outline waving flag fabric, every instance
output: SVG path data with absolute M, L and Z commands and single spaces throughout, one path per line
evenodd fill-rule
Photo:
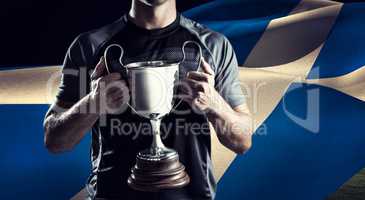
M 200 22 L 213 29 L 226 35 L 234 47 L 240 64 L 240 80 L 253 116 L 256 130 L 252 149 L 246 155 L 236 156 L 220 145 L 213 134 L 213 150 L 212 154 L 216 177 L 219 181 L 217 199 L 254 199 L 310 200 L 324 199 L 362 168 L 365 167 L 365 135 L 362 127 L 365 117 L 365 22 L 365 3 L 343 3 L 321 0 L 279 0 L 275 1 L 259 0 L 216 0 L 190 10 L 184 14 Z M 3 138 L 0 142 L 1 158 L 0 165 L 1 173 L 0 188 L 10 188 L 2 194 L 8 199 L 22 197 L 33 199 L 68 199 L 81 190 L 89 172 L 88 147 L 90 138 L 86 138 L 74 152 L 54 157 L 49 155 L 43 147 L 42 118 L 56 92 L 60 76 L 60 66 L 43 67 L 0 71 L 0 128 Z M 56 169 L 60 174 L 54 174 L 52 169 Z M 51 182 L 56 175 L 58 182 Z M 14 157 L 22 158 L 14 161 Z

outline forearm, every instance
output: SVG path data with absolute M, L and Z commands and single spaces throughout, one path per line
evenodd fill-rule
M 251 117 L 248 113 L 238 112 L 232 109 L 224 99 L 217 93 L 214 105 L 207 114 L 208 119 L 212 124 L 219 140 L 223 145 L 235 152 L 240 154 L 245 152 L 251 147 L 252 125 Z
M 91 113 L 87 112 L 90 102 L 89 94 L 77 103 L 70 108 L 64 112 L 58 113 L 54 113 L 48 116 L 45 121 L 44 125 L 45 129 L 45 145 L 50 151 L 55 153 L 70 150 L 77 144 L 78 144 L 85 135 L 92 127 L 99 117 L 99 114 Z

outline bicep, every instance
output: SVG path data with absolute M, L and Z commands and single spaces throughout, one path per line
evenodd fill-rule
M 64 112 L 70 108 L 84 96 L 86 95 L 88 86 L 88 82 L 87 69 L 84 63 L 81 54 L 82 54 L 82 50 L 79 42 L 79 38 L 76 38 L 69 48 L 65 56 L 62 68 L 62 72 L 61 81 L 59 85 L 58 92 L 56 96 L 56 101 L 51 105 L 46 114 L 44 120 L 44 125 L 48 118 Z

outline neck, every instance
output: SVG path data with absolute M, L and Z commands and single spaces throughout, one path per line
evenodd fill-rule
M 163 28 L 174 22 L 177 16 L 176 6 L 176 2 L 172 0 L 167 1 L 164 3 L 160 5 L 156 6 L 149 6 L 145 4 L 144 4 L 138 0 L 133 0 L 132 3 L 131 9 L 129 12 L 129 16 L 130 20 L 138 26 L 149 30 L 154 29 Z

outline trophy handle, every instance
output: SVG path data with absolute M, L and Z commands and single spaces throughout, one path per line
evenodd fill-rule
M 110 55 L 110 49 L 115 47 L 119 49 L 121 53 L 118 59 L 118 60 L 121 65 L 123 72 L 122 70 L 122 74 L 123 78 L 127 79 L 128 75 L 128 70 L 125 66 L 122 61 L 122 59 L 124 55 L 124 50 L 122 46 L 118 44 L 111 44 L 105 49 L 104 54 L 104 61 L 108 74 L 112 73 L 110 63 L 109 64 L 110 57 L 113 57 L 113 55 Z
M 123 71 L 122 72 L 122 77 L 126 79 L 127 81 L 128 77 L 128 70 L 123 63 L 122 60 L 124 54 L 124 50 L 122 46 L 118 44 L 111 44 L 105 49 L 104 54 L 104 61 L 108 74 L 112 73 L 111 67 L 109 61 L 109 56 L 111 56 L 109 52 L 111 48 L 115 48 L 113 47 L 120 48 L 118 49 L 122 52 L 121 53 L 119 57 L 118 60 L 121 65 Z M 129 103 L 130 102 L 125 102 L 127 105 L 129 107 L 137 114 L 141 116 Z
M 123 56 L 124 54 L 124 50 L 122 46 L 118 44 L 112 44 L 108 46 L 107 47 L 104 52 L 104 61 L 108 74 L 112 73 L 112 69 L 111 66 L 109 62 L 110 58 L 116 57 L 115 55 L 111 55 L 110 50 L 113 48 L 117 48 L 120 50 L 120 54 L 118 58 L 118 60 L 121 66 L 122 70 L 122 78 L 125 78 L 123 79 L 128 80 L 128 78 L 129 70 L 125 66 L 122 61 Z M 126 104 L 133 112 L 142 117 L 144 117 L 143 115 L 139 113 L 136 109 L 133 108 L 129 102 L 125 102 Z M 127 82 L 128 84 L 128 81 Z
M 199 43 L 194 41 L 188 40 L 190 41 L 185 41 L 183 45 L 182 44 L 182 49 L 183 57 L 181 61 L 180 60 L 179 65 L 183 62 L 185 61 L 186 57 L 185 49 L 187 45 L 191 43 L 192 44 L 196 45 L 198 47 L 199 51 L 199 57 L 198 66 L 196 70 L 197 72 L 200 71 L 200 67 L 202 60 L 203 56 L 202 51 L 202 49 Z M 173 111 L 177 109 L 177 107 L 181 104 L 183 100 L 181 99 L 171 110 Z
M 196 45 L 198 47 L 199 53 L 199 57 L 198 66 L 196 71 L 199 71 L 203 56 L 202 53 L 202 49 L 199 43 L 198 43 L 194 41 L 188 40 L 190 41 L 185 41 L 183 45 L 181 50 L 182 50 L 183 57 L 181 61 L 178 63 L 180 64 L 185 61 L 186 57 L 185 49 L 187 45 L 191 43 L 192 44 Z

